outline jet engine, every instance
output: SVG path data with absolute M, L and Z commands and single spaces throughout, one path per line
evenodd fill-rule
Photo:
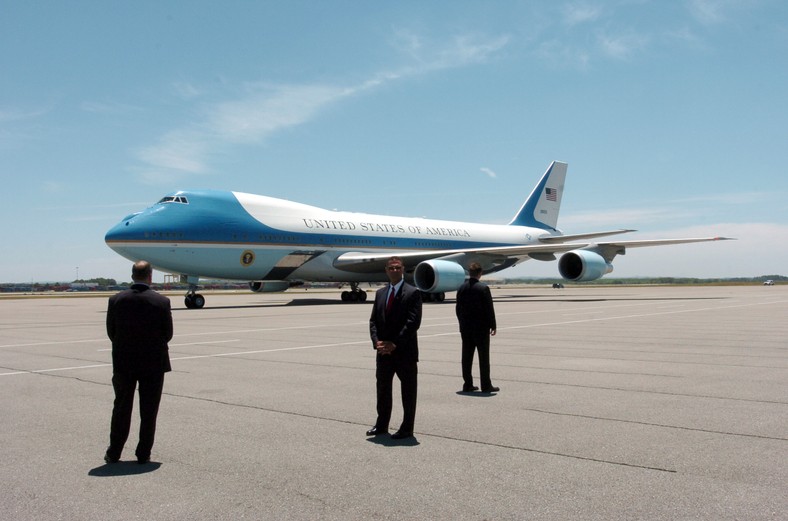
M 578 282 L 595 280 L 613 271 L 613 265 L 608 262 L 600 255 L 594 251 L 586 250 L 573 250 L 562 255 L 558 263 L 558 269 L 561 276 L 565 279 Z
M 254 292 L 282 292 L 288 289 L 291 285 L 290 281 L 254 281 L 249 283 L 250 290 Z
M 419 263 L 414 272 L 414 282 L 417 288 L 423 292 L 432 293 L 437 293 L 457 290 L 467 277 L 464 268 L 458 264 L 454 262 L 442 260 L 430 260 Z

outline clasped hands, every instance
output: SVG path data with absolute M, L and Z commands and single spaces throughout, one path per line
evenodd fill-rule
M 396 348 L 396 344 L 390 341 L 377 341 L 376 345 L 376 349 L 379 354 L 384 355 L 390 355 Z

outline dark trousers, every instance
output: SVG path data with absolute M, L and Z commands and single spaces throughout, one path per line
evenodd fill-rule
M 414 428 L 417 397 L 417 362 L 400 360 L 391 355 L 376 355 L 377 419 L 375 425 L 381 429 L 388 429 L 392 411 L 393 399 L 393 378 L 395 373 L 400 380 L 401 388 L 402 402 L 404 414 L 402 423 L 399 430 L 408 433 L 412 433 Z
M 115 373 L 112 379 L 115 396 L 111 422 L 110 443 L 107 454 L 114 459 L 118 459 L 128 438 L 130 429 L 135 390 L 139 382 L 140 412 L 140 425 L 139 440 L 135 454 L 138 459 L 149 459 L 154 440 L 157 416 L 163 388 L 164 377 L 163 373 L 138 378 L 127 374 Z
M 490 375 L 490 338 L 489 331 L 464 331 L 461 332 L 462 348 L 462 370 L 464 386 L 469 387 L 473 387 L 473 381 L 472 370 L 475 350 L 479 352 L 480 383 L 482 390 L 492 387 Z

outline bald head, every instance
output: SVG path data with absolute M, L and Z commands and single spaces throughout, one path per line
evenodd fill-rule
M 142 260 L 135 262 L 132 268 L 132 279 L 134 282 L 138 282 L 150 284 L 152 277 L 152 267 L 148 261 Z

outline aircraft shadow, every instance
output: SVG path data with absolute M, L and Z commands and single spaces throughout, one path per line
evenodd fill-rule
M 237 309 L 249 309 L 260 308 L 283 307 L 312 306 L 339 305 L 372 304 L 372 300 L 362 303 L 351 303 L 338 300 L 313 298 L 311 299 L 296 299 L 286 302 L 281 302 L 258 304 L 223 306 L 218 306 L 206 305 L 204 309 L 226 310 Z M 194 311 L 184 307 L 173 307 L 171 311 Z
M 371 304 L 374 302 L 374 298 L 363 302 L 344 302 L 340 300 L 334 299 L 307 298 L 309 299 L 295 299 L 283 305 L 286 306 L 300 306 L 323 305 L 350 305 Z
M 728 297 L 635 297 L 631 298 L 623 297 L 598 297 L 592 296 L 563 298 L 554 294 L 535 294 L 531 295 L 498 295 L 494 296 L 495 301 L 516 303 L 539 302 L 575 302 L 642 301 L 664 302 L 669 301 L 701 301 L 724 300 Z M 374 302 L 374 298 L 363 302 L 347 302 L 332 298 L 303 298 L 286 301 L 257 304 L 222 306 L 206 306 L 206 309 L 224 310 L 282 307 L 318 306 L 337 306 L 370 305 Z M 456 305 L 456 299 L 447 299 L 442 302 L 426 302 L 425 305 Z M 171 311 L 193 311 L 183 307 L 173 307 Z
M 88 476 L 99 477 L 128 476 L 133 475 L 140 475 L 156 471 L 161 467 L 161 463 L 157 462 L 151 462 L 144 464 L 140 464 L 135 461 L 121 461 L 113 464 L 105 464 L 92 469 L 88 472 Z
M 554 295 L 531 295 L 527 296 L 519 295 L 499 295 L 494 297 L 494 301 L 501 301 L 517 303 L 529 302 L 533 302 L 533 299 L 538 298 L 538 302 L 592 302 L 625 301 L 652 301 L 656 302 L 673 301 L 700 301 L 727 300 L 727 297 L 635 297 L 631 298 L 621 297 L 595 297 L 591 296 L 585 297 L 561 298 Z

